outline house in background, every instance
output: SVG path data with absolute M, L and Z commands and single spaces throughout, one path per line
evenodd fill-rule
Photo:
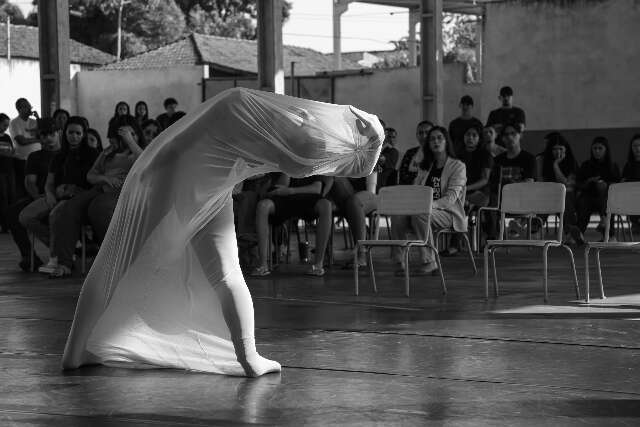
M 107 124 L 114 111 L 114 107 L 118 101 L 125 101 L 132 107 L 141 99 L 148 104 L 150 117 L 154 117 L 163 112 L 163 100 L 169 97 L 177 98 L 181 110 L 189 112 L 205 100 L 228 88 L 236 86 L 256 87 L 257 75 L 257 45 L 255 41 L 198 34 L 194 33 L 175 42 L 121 61 L 108 64 L 96 70 L 77 73 L 76 96 L 78 109 L 100 133 L 106 133 Z M 283 49 L 283 63 L 286 78 L 291 74 L 291 63 L 294 62 L 294 75 L 313 79 L 319 75 L 334 72 L 332 58 L 312 49 L 285 45 Z M 314 86 L 312 81 L 307 89 L 315 93 L 308 98 L 329 100 L 324 93 L 327 88 L 324 84 Z M 343 69 L 349 72 L 357 72 L 361 67 L 352 61 L 343 61 Z M 291 89 L 288 83 L 285 88 Z
M 40 84 L 38 28 L 30 26 L 0 24 L 0 111 L 12 117 L 16 117 L 15 103 L 16 99 L 23 97 L 28 99 L 36 111 L 40 111 Z M 114 61 L 114 56 L 70 39 L 70 71 L 71 79 L 79 71 L 94 69 Z

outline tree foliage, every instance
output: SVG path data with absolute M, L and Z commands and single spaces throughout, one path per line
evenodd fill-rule
M 8 16 L 13 24 L 25 24 L 26 20 L 18 6 L 13 4 L 7 0 L 0 0 L 0 21 L 5 24 Z

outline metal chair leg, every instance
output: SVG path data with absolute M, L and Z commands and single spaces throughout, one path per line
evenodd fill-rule
M 497 271 L 496 267 L 495 252 L 497 248 L 493 248 L 490 252 L 492 263 L 493 273 L 494 293 L 496 298 L 497 298 L 499 294 L 498 283 Z
M 485 245 L 484 249 L 483 270 L 484 277 L 485 291 L 485 299 L 488 300 L 489 296 L 489 249 L 488 245 Z
M 588 246 L 585 247 L 584 256 L 584 261 L 585 265 L 584 269 L 585 285 L 585 302 L 589 304 L 590 296 L 590 282 L 589 259 L 589 253 L 591 248 Z
M 85 227 L 81 225 L 81 242 L 82 246 L 81 255 L 81 274 L 84 275 L 86 271 L 86 234 Z
M 548 301 L 548 253 L 549 247 L 550 246 L 546 245 L 543 248 L 543 280 L 544 298 L 544 302 L 547 303 Z
M 409 296 L 410 279 L 409 270 L 409 247 L 405 247 L 404 250 L 403 256 L 405 261 L 405 294 L 408 298 Z
M 435 254 L 435 258 L 438 269 L 441 282 L 442 290 L 442 294 L 446 296 L 447 292 L 446 284 L 439 254 L 436 248 L 431 247 Z
M 31 244 L 30 259 L 30 271 L 35 273 L 35 234 L 33 233 L 29 233 L 30 235 Z
M 373 287 L 374 293 L 377 293 L 377 287 L 375 279 L 375 275 L 374 268 L 373 264 L 372 247 L 367 248 L 367 254 L 369 266 L 369 271 L 372 278 L 373 283 Z
M 474 277 L 476 274 L 477 276 L 477 268 L 473 254 L 472 248 L 467 233 L 459 233 L 462 234 L 462 235 L 467 247 L 468 253 L 468 255 L 472 264 Z
M 604 293 L 603 282 L 601 266 L 600 257 L 600 249 L 596 247 L 595 255 L 596 253 L 596 261 L 598 277 L 600 289 L 601 299 L 605 299 L 606 298 Z
M 576 299 L 580 299 L 580 292 L 577 274 L 574 257 L 574 255 L 570 247 L 566 246 L 567 245 L 562 245 L 563 248 L 568 251 L 570 259 L 571 266 L 573 274 L 576 295 Z
M 355 295 L 358 296 L 359 292 L 359 283 L 358 281 L 359 277 L 357 261 L 358 263 L 358 257 L 359 245 L 357 242 L 354 248 L 354 254 L 353 263 L 354 275 Z

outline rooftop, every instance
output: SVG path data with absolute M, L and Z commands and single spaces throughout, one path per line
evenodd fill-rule
M 11 57 L 18 58 L 35 59 L 39 59 L 39 49 L 38 28 L 33 26 L 17 25 L 11 24 L 10 28 L 11 40 Z M 70 38 L 70 62 L 75 64 L 92 65 L 101 65 L 106 64 L 115 60 L 114 56 L 97 49 L 74 40 Z M 7 57 L 7 28 L 6 24 L 0 24 L 0 57 Z
M 222 37 L 194 33 L 175 42 L 121 61 L 112 63 L 101 68 L 105 70 L 121 70 L 163 68 L 184 65 L 210 65 L 222 71 L 249 74 L 257 74 L 257 45 L 255 41 Z M 334 71 L 332 58 L 312 49 L 294 46 L 284 45 L 283 50 L 285 74 L 289 74 L 290 62 L 295 62 L 296 75 L 314 75 L 319 72 Z M 354 61 L 345 60 L 342 69 L 358 69 L 363 68 Z

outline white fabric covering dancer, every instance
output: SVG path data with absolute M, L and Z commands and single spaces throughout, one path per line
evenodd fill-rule
M 256 174 L 278 171 L 297 177 L 319 174 L 358 177 L 369 175 L 376 164 L 384 134 L 377 117 L 348 106 L 340 106 L 245 89 L 230 89 L 209 100 L 161 134 L 141 155 L 128 175 L 104 241 L 83 285 L 63 357 L 63 369 L 72 369 L 88 364 L 141 368 L 166 367 L 232 375 L 256 376 L 280 370 L 280 364 L 257 355 L 254 338 L 254 315 L 252 301 L 239 265 L 233 219 L 231 192 L 236 184 Z

